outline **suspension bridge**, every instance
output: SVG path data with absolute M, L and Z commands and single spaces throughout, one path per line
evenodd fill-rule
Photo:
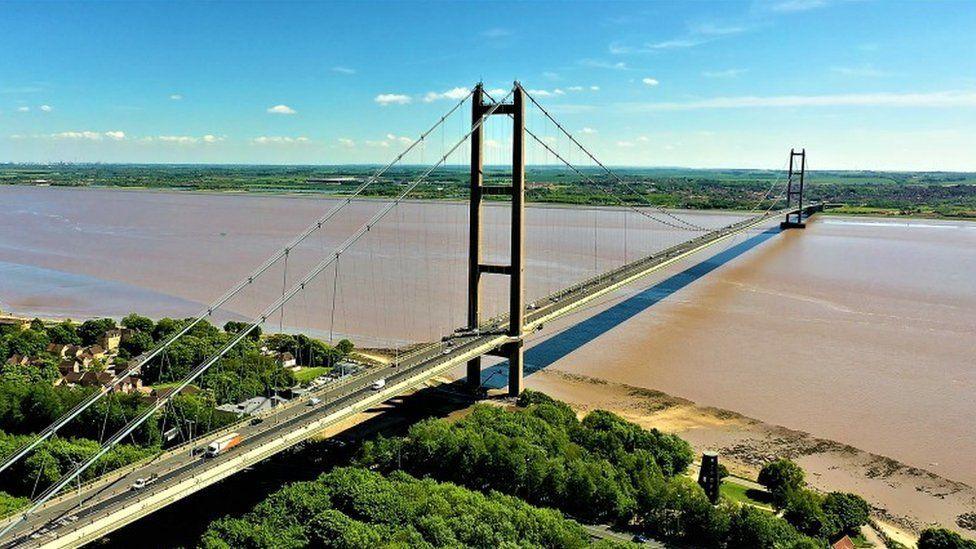
M 525 339 L 548 323 L 698 253 L 780 220 L 782 229 L 803 228 L 803 220 L 824 208 L 820 204 L 803 204 L 803 183 L 807 168 L 805 151 L 792 151 L 782 181 L 774 181 L 749 213 L 719 219 L 717 226 L 708 226 L 701 219 L 650 204 L 643 189 L 604 164 L 538 101 L 533 92 L 516 83 L 510 90 L 487 90 L 479 83 L 415 140 L 401 139 L 405 150 L 336 202 L 331 208 L 181 328 L 116 374 L 114 378 L 0 462 L 0 474 L 9 474 L 11 466 L 31 456 L 44 443 L 102 399 L 112 398 L 121 384 L 155 361 L 165 360 L 167 350 L 199 324 L 227 312 L 240 296 L 264 282 L 275 286 L 273 297 L 216 353 L 202 361 L 111 436 L 102 438 L 99 450 L 35 494 L 26 508 L 0 523 L 0 546 L 73 547 L 88 543 L 321 432 L 346 428 L 364 411 L 414 389 L 433 378 L 463 369 L 468 389 L 480 392 L 485 384 L 483 358 L 495 356 L 507 360 L 507 393 L 517 396 L 523 389 Z M 463 286 L 463 325 L 397 354 L 395 360 L 334 381 L 283 404 L 168 449 L 148 459 L 90 478 L 99 459 L 145 424 L 166 413 L 175 398 L 212 369 L 220 369 L 223 357 L 263 326 L 275 323 L 283 331 L 286 306 L 312 291 L 326 296 L 330 336 L 334 330 L 340 293 L 340 267 L 356 257 L 359 273 L 373 272 L 383 250 L 382 236 L 401 229 L 398 215 L 421 185 L 431 185 L 432 176 L 457 177 L 467 163 L 466 283 L 456 275 L 450 284 Z M 595 223 L 592 241 L 580 239 L 582 248 L 593 249 L 592 269 L 554 276 L 550 272 L 534 273 L 535 286 L 527 285 L 527 272 L 546 262 L 526 253 L 526 160 L 530 165 L 549 163 L 603 194 L 623 224 L 602 243 L 613 251 L 601 253 Z M 233 450 L 208 457 L 198 450 L 231 433 L 238 433 L 240 442 Z M 374 184 L 396 181 L 396 196 L 376 201 L 359 201 Z M 433 160 L 404 180 L 395 176 L 409 159 L 431 154 Z M 375 302 L 379 294 L 374 280 L 359 289 L 374 302 L 357 304 L 379 312 L 391 306 Z M 339 217 L 353 205 L 372 208 L 363 220 L 339 223 Z M 504 231 L 486 230 L 485 211 L 508 218 Z M 449 299 L 455 292 L 433 288 L 425 300 Z M 407 316 L 398 322 L 386 313 L 381 322 L 406 326 L 417 321 Z M 424 274 L 461 275 L 452 268 L 434 267 Z M 334 245 L 315 244 L 316 234 L 340 240 Z M 135 479 L 156 479 L 140 490 L 130 489 Z M 457 140 L 445 137 L 452 124 L 458 125 Z M 465 105 L 470 105 L 470 120 L 464 119 Z M 500 290 L 497 282 L 507 280 L 507 288 Z

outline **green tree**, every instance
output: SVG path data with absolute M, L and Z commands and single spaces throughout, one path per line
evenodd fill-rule
M 341 339 L 335 346 L 338 351 L 343 355 L 349 355 L 354 349 L 354 344 L 350 340 L 346 339 Z
M 5 336 L 5 356 L 1 357 L 5 360 L 11 356 L 17 354 L 24 356 L 36 356 L 45 351 L 50 341 L 46 331 L 39 330 L 28 329 Z
M 350 518 L 341 512 L 330 509 L 320 513 L 314 518 L 310 527 L 312 539 L 323 547 L 339 549 L 355 549 L 379 546 L 382 540 L 380 533 L 371 525 Z
M 976 541 L 966 539 L 957 533 L 943 528 L 928 528 L 922 532 L 918 542 L 918 549 L 976 549 Z
M 78 335 L 76 326 L 72 323 L 68 321 L 63 322 L 50 326 L 46 330 L 51 342 L 60 344 L 73 345 L 80 345 L 82 342 L 80 336 Z
M 732 511 L 727 544 L 728 549 L 744 549 L 765 548 L 784 549 L 792 546 L 800 537 L 796 530 L 783 520 L 768 512 L 748 505 L 743 505 Z
M 229 334 L 238 334 L 252 325 L 246 322 L 232 321 L 227 321 L 222 328 Z M 248 337 L 253 341 L 258 341 L 262 334 L 261 326 L 256 326 L 248 333 Z
M 152 333 L 155 327 L 153 320 L 147 317 L 139 315 L 135 313 L 130 313 L 121 320 L 121 325 L 126 328 L 142 332 L 151 336 Z
M 152 331 L 152 336 L 155 342 L 160 342 L 182 329 L 187 323 L 182 320 L 174 319 L 166 317 L 157 321 Z
M 814 537 L 830 538 L 840 530 L 839 525 L 833 522 L 824 511 L 822 507 L 824 497 L 810 490 L 802 489 L 797 489 L 789 492 L 784 510 L 783 518 L 801 532 Z
M 120 348 L 130 357 L 135 357 L 153 348 L 154 343 L 149 331 L 138 331 L 128 335 L 121 341 Z
M 110 318 L 104 318 L 95 320 L 88 320 L 84 322 L 77 328 L 77 332 L 84 345 L 92 345 L 96 343 L 101 335 L 107 331 L 116 328 L 116 324 L 114 320 Z
M 862 498 L 854 494 L 837 492 L 830 492 L 825 498 L 822 505 L 823 510 L 831 521 L 838 526 L 843 533 L 855 535 L 861 526 L 868 523 L 870 508 L 867 502 Z
M 789 459 L 782 458 L 765 465 L 761 470 L 757 480 L 768 489 L 773 497 L 774 502 L 779 506 L 785 505 L 789 493 L 804 486 L 804 472 L 798 465 Z

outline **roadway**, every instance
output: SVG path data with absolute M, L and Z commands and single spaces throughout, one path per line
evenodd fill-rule
M 504 315 L 485 322 L 478 331 L 455 333 L 441 342 L 431 344 L 401 359 L 398 364 L 375 368 L 322 387 L 288 403 L 259 414 L 260 422 L 248 419 L 230 428 L 209 434 L 192 444 L 167 451 L 152 459 L 104 476 L 77 489 L 60 495 L 13 529 L 1 547 L 74 547 L 97 539 L 174 501 L 212 484 L 234 473 L 390 399 L 408 392 L 432 378 L 488 353 L 513 340 L 506 332 L 508 316 Z M 541 328 L 545 322 L 563 315 L 642 277 L 784 214 L 780 211 L 755 217 L 709 233 L 572 286 L 529 304 L 525 320 L 525 334 Z M 241 433 L 243 440 L 239 445 L 214 458 L 205 458 L 196 450 L 230 431 Z M 133 481 L 158 474 L 157 481 L 140 490 L 131 489 Z M 384 388 L 377 390 L 371 387 L 379 378 L 386 381 Z M 313 397 L 321 401 L 311 405 Z

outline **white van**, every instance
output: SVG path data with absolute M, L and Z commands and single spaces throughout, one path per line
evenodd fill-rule
M 379 390 L 386 386 L 386 380 L 381 378 L 373 383 L 372 385 L 372 389 L 375 390 Z

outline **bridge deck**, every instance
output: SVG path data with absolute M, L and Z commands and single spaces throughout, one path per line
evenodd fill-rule
M 357 415 L 385 401 L 408 392 L 428 380 L 496 349 L 512 339 L 504 332 L 508 319 L 502 315 L 485 323 L 477 333 L 456 334 L 447 341 L 432 344 L 402 359 L 399 365 L 374 369 L 310 393 L 302 398 L 264 413 L 260 423 L 252 424 L 250 419 L 231 428 L 244 437 L 242 443 L 228 453 L 209 459 L 194 454 L 190 445 L 165 452 L 154 458 L 106 475 L 75 490 L 61 494 L 11 532 L 3 547 L 18 546 L 75 547 L 94 540 L 294 445 L 329 427 L 335 427 L 342 422 L 352 425 Z M 526 315 L 526 333 L 530 333 L 549 321 L 645 276 L 786 213 L 779 211 L 744 220 L 643 258 L 555 293 L 535 302 Z M 139 491 L 129 488 L 135 479 L 148 477 L 153 474 L 159 475 L 158 481 Z M 229 431 L 225 429 L 202 438 L 192 445 L 197 448 Z M 377 379 L 386 379 L 386 384 L 380 391 L 370 388 Z M 322 400 L 319 404 L 309 405 L 312 396 Z

